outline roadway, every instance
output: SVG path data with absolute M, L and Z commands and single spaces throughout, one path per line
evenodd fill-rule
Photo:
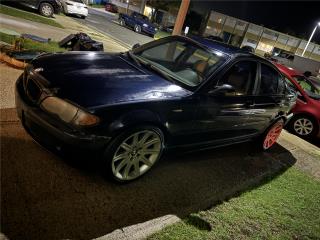
M 95 9 L 89 8 L 89 13 L 86 19 L 74 18 L 82 24 L 104 33 L 115 40 L 119 43 L 128 47 L 132 47 L 134 44 L 138 43 L 143 44 L 149 42 L 154 39 L 150 37 L 142 34 L 136 34 L 133 30 L 123 27 L 118 24 L 118 15 L 101 10 L 97 10 Z

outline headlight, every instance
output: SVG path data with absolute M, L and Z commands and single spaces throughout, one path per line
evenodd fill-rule
M 68 123 L 75 124 L 73 125 L 80 126 L 90 126 L 95 125 L 99 122 L 99 118 L 91 114 L 86 112 L 71 104 L 59 98 L 55 97 L 48 97 L 43 100 L 40 107 L 50 113 L 57 115 L 60 119 Z
M 148 27 L 148 25 L 147 24 L 143 24 L 143 27 Z

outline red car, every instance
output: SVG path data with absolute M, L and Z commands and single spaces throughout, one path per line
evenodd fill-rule
M 301 137 L 314 137 L 319 136 L 320 122 L 320 89 L 318 88 L 309 80 L 301 73 L 289 67 L 276 63 L 273 64 L 284 74 L 287 84 L 293 89 L 297 92 L 298 96 L 297 101 L 295 107 L 291 111 L 294 115 L 287 125 L 290 131 Z
M 114 13 L 118 13 L 118 7 L 114 4 L 110 3 L 106 3 L 105 8 L 106 11 Z

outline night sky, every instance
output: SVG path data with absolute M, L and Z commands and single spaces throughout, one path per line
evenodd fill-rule
M 258 1 L 213 1 L 215 0 L 207 1 L 193 0 L 190 8 L 202 14 L 206 12 L 208 8 L 240 19 L 270 28 L 275 30 L 306 39 L 308 39 L 315 26 L 320 20 L 320 1 Z M 312 41 L 320 44 L 320 27 L 318 27 Z

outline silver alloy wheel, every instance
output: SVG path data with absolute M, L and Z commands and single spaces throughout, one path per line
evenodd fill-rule
M 136 31 L 134 32 L 140 33 L 141 31 L 141 27 L 138 25 L 136 25 L 134 30 Z
M 306 118 L 298 118 L 294 123 L 294 128 L 295 132 L 301 135 L 305 136 L 311 134 L 314 128 L 312 121 Z
M 49 5 L 45 4 L 46 5 L 42 6 L 41 10 L 42 12 L 45 16 L 51 16 L 52 14 L 52 9 Z
M 162 149 L 162 142 L 160 136 L 156 132 L 149 130 L 144 130 L 135 133 L 131 135 L 122 142 L 117 149 L 113 157 L 112 162 L 112 172 L 115 177 L 120 180 L 126 181 L 127 180 L 132 180 L 142 175 L 148 171 L 152 167 L 159 157 L 161 153 Z
M 121 26 L 125 26 L 125 23 L 123 19 L 120 19 L 120 24 Z

